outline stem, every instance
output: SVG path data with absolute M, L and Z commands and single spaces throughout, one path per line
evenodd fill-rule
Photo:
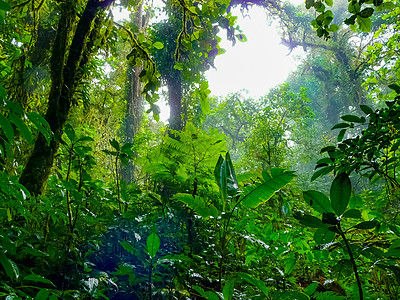
M 120 198 L 119 180 L 118 167 L 118 161 L 119 155 L 117 155 L 115 161 L 116 180 L 117 190 L 117 196 L 119 208 L 120 212 L 122 212 L 122 208 Z
M 149 287 L 148 285 L 149 291 L 149 299 L 152 300 L 152 276 L 153 262 L 153 258 L 150 258 L 149 275 L 149 283 L 148 281 Z
M 349 254 L 351 263 L 352 263 L 353 269 L 357 283 L 359 292 L 359 299 L 362 300 L 364 299 L 363 294 L 361 282 L 359 276 L 357 267 L 351 248 L 349 243 L 345 235 L 340 226 L 340 224 L 338 224 L 337 227 L 340 235 L 345 243 L 347 250 Z
M 73 228 L 72 215 L 70 199 L 69 194 L 70 194 L 68 188 L 66 192 L 67 211 L 68 218 L 69 222 L 69 228 L 71 233 L 73 232 Z M 68 168 L 66 177 L 66 181 L 68 182 L 70 177 L 72 161 L 72 156 L 74 145 L 72 142 L 70 153 L 69 151 L 69 157 Z

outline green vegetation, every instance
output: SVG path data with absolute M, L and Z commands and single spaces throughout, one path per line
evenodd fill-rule
M 0 298 L 45 300 L 68 299 L 271 299 L 275 300 L 294 299 L 400 299 L 400 293 L 400 51 L 400 4 L 398 0 L 306 0 L 303 8 L 281 1 L 231 0 L 167 0 L 158 8 L 150 1 L 77 0 L 55 1 L 0 0 Z M 225 51 L 220 44 L 225 33 L 229 42 L 246 42 L 246 36 L 237 23 L 236 6 L 243 10 L 257 5 L 279 24 L 282 43 L 291 51 L 300 46 L 307 54 L 287 80 L 266 92 L 265 96 L 255 99 L 241 90 L 219 98 L 211 95 L 205 73 Z M 168 126 L 160 121 L 159 98 L 169 100 L 170 116 Z M 128 20 L 113 20 L 112 8 L 127 12 Z

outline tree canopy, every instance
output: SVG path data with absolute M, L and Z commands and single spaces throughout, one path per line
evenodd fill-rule
M 161 1 L 68 0 L 64 1 L 0 0 L 0 297 L 6 299 L 275 299 L 398 299 L 400 295 L 400 182 L 399 177 L 400 119 L 399 0 L 307 0 L 300 7 L 281 0 L 175 0 Z M 218 98 L 211 93 L 205 71 L 214 67 L 217 55 L 224 55 L 222 40 L 247 42 L 246 33 L 240 27 L 241 14 L 251 14 L 251 6 L 258 6 L 277 24 L 281 42 L 290 52 L 299 47 L 306 54 L 285 81 L 256 98 L 243 89 Z M 170 113 L 168 121 L 160 120 L 160 101 L 168 102 Z M 118 11 L 126 17 L 115 18 Z

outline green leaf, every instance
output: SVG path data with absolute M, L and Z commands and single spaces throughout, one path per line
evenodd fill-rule
M 334 239 L 336 234 L 328 229 L 326 228 L 319 228 L 314 234 L 314 239 L 317 244 L 326 244 L 331 243 Z
M 204 291 L 204 289 L 198 286 L 193 286 L 193 289 L 197 291 L 200 295 L 201 296 L 207 300 L 221 300 L 221 298 L 213 291 Z
M 223 299 L 226 300 L 232 300 L 233 298 L 233 297 L 235 282 L 237 280 L 233 279 L 231 280 L 230 280 L 226 283 L 225 284 L 222 293 L 223 291 Z
M 378 225 L 378 221 L 374 220 L 369 220 L 371 221 L 365 221 L 358 224 L 352 227 L 352 228 L 363 229 L 371 229 L 377 226 Z
M 315 293 L 316 290 L 318 286 L 318 282 L 314 282 L 310 284 L 306 287 L 305 292 L 308 296 L 310 296 Z
M 64 131 L 67 136 L 71 142 L 75 142 L 76 135 L 74 130 L 72 126 L 69 124 L 67 124 L 64 129 Z
M 121 153 L 127 154 L 129 156 L 133 155 L 132 149 L 133 145 L 133 143 L 128 143 L 130 142 L 126 143 L 121 147 Z
M 382 3 L 379 7 L 382 9 L 392 10 L 392 9 L 396 8 L 396 5 L 394 3 L 390 2 L 384 2 L 386 3 Z
M 400 94 L 400 86 L 396 84 L 392 84 L 388 86 L 389 88 L 393 90 L 398 94 Z
M 35 300 L 47 300 L 50 294 L 50 290 L 48 289 L 41 289 L 37 294 L 35 298 Z
M 178 62 L 178 64 L 177 62 L 174 66 L 174 69 L 179 70 L 183 70 L 183 63 Z
M 333 211 L 329 198 L 322 193 L 318 191 L 312 190 L 308 190 L 310 191 L 303 192 L 303 195 L 304 199 L 307 203 L 309 205 L 318 212 L 323 213 L 333 212 Z
M 400 226 L 393 224 L 388 224 L 388 227 L 392 230 L 394 234 L 400 237 Z
M 337 141 L 340 142 L 343 140 L 346 130 L 347 129 L 342 129 L 339 133 L 337 137 Z
M 226 179 L 227 173 L 227 168 L 225 159 L 220 155 L 215 168 L 214 171 L 214 175 L 221 192 L 224 202 L 226 202 L 227 196 L 227 177 Z
M 344 278 L 351 275 L 353 273 L 353 269 L 351 261 L 348 259 L 342 259 L 336 264 L 338 265 L 333 266 L 332 270 L 336 276 L 340 278 Z
M 136 250 L 132 245 L 132 244 L 126 241 L 120 241 L 121 246 L 127 251 L 131 254 L 135 255 L 136 251 Z
M 352 218 L 356 219 L 361 218 L 361 212 L 359 210 L 355 209 L 351 209 L 349 210 L 348 210 L 344 213 L 342 217 L 345 218 Z
M 332 166 L 329 166 L 322 168 L 314 172 L 311 178 L 311 182 L 315 180 L 320 177 L 329 173 L 333 170 L 334 170 L 334 167 Z
M 241 272 L 238 273 L 238 278 L 239 278 L 255 286 L 262 291 L 264 295 L 268 297 L 269 291 L 264 282 L 256 278 L 249 274 Z
M 286 291 L 284 292 L 280 291 L 276 291 L 274 294 L 273 300 L 308 300 L 310 299 L 309 296 L 300 292 L 294 291 Z
M 45 278 L 40 275 L 34 274 L 29 274 L 23 278 L 23 281 L 28 281 L 38 283 L 43 283 L 48 284 L 54 286 L 55 286 L 50 280 Z
M 333 5 L 333 0 L 325 0 L 325 2 L 328 6 L 332 7 Z
M 153 47 L 159 50 L 164 48 L 164 46 L 162 42 L 155 42 L 153 45 Z
M 341 119 L 345 120 L 343 121 L 358 123 L 362 123 L 360 118 L 356 116 L 352 115 L 343 115 L 345 116 L 341 116 Z
M 363 18 L 357 15 L 357 17 L 356 19 L 360 29 L 363 32 L 370 32 L 372 28 L 372 22 L 370 18 Z
M 351 182 L 347 174 L 344 172 L 337 176 L 332 183 L 330 190 L 330 195 L 332 207 L 337 216 L 342 215 L 346 209 L 348 205 L 351 194 Z
M 365 105 L 360 105 L 360 109 L 367 115 L 373 114 L 373 111 L 369 106 Z
M 4 1 L 0 0 L 0 10 L 6 11 L 10 11 L 11 9 L 11 5 L 8 3 Z
M 360 10 L 359 16 L 362 18 L 368 18 L 373 15 L 374 11 L 375 10 L 371 7 L 368 7 L 366 8 L 361 11 Z
M 275 193 L 275 192 L 279 190 L 285 186 L 295 177 L 294 173 L 289 171 L 282 172 L 282 174 L 272 178 L 260 184 L 251 186 L 244 189 L 244 196 L 242 196 L 240 200 L 245 207 L 251 208 L 255 208 L 269 200 Z
M 17 127 L 21 134 L 25 139 L 28 143 L 32 143 L 33 141 L 31 132 L 28 127 L 23 120 L 19 117 L 13 114 L 10 114 L 9 118 L 11 122 L 15 124 L 16 128 Z
M 335 225 L 339 224 L 339 222 L 335 214 L 336 213 L 329 212 L 327 213 L 323 213 L 322 220 L 322 221 L 324 224 Z
M 115 150 L 120 151 L 120 146 L 118 142 L 119 141 L 117 141 L 114 139 L 110 140 L 109 141 L 110 144 Z
M 27 114 L 28 119 L 34 124 L 36 128 L 44 137 L 46 140 L 48 146 L 52 137 L 52 135 L 51 130 L 49 125 L 45 118 L 38 114 L 34 112 L 31 112 Z
M 296 212 L 292 215 L 303 225 L 313 228 L 327 228 L 327 225 L 325 224 L 319 219 L 313 216 L 307 214 L 303 214 L 298 212 Z
M 203 96 L 200 100 L 201 110 L 204 114 L 208 114 L 210 111 L 210 105 L 208 97 L 204 97 L 203 99 Z
M 315 1 L 316 0 L 306 0 L 305 2 L 307 10 L 308 9 L 309 9 L 314 5 Z
M 19 276 L 19 270 L 17 265 L 11 260 L 2 252 L 0 254 L 0 262 L 1 264 L 5 270 L 8 277 L 13 281 L 18 280 Z
M 339 30 L 339 26 L 336 24 L 331 24 L 328 29 L 329 32 L 335 32 Z
M 226 173 L 227 183 L 227 194 L 230 196 L 235 196 L 239 188 L 234 169 L 230 156 L 229 152 L 228 151 L 225 158 L 226 164 L 226 169 L 227 175 Z
M 160 246 L 160 240 L 159 236 L 156 233 L 152 232 L 148 237 L 146 243 L 146 248 L 147 252 L 151 258 L 154 258 L 158 251 Z
M 175 195 L 174 194 L 174 199 L 180 201 L 185 204 L 195 212 L 195 213 L 203 218 L 216 217 L 220 214 L 218 210 L 217 210 L 213 204 L 209 208 L 201 197 L 197 196 L 197 194 L 194 198 L 193 195 L 184 193 L 179 193 Z
M 290 275 L 294 269 L 296 265 L 296 259 L 292 257 L 290 257 L 282 260 L 282 264 L 284 265 L 284 273 L 288 275 Z
M 346 128 L 350 127 L 350 124 L 346 123 L 339 123 L 335 125 L 330 129 L 332 130 L 340 128 Z
M 9 121 L 6 117 L 1 114 L 0 115 L 0 126 L 9 143 L 12 143 L 14 135 L 14 131 Z

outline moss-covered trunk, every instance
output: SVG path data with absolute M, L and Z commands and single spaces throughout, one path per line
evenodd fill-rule
M 143 67 L 136 66 L 134 67 L 128 66 L 127 71 L 127 91 L 126 96 L 127 104 L 125 116 L 125 143 L 134 143 L 135 137 L 140 127 L 142 121 L 143 109 L 143 97 L 140 93 L 141 86 L 139 74 L 143 69 Z M 135 167 L 131 162 L 125 166 L 122 166 L 120 171 L 122 180 L 129 184 L 135 181 L 134 175 L 135 171 Z M 143 3 L 140 3 L 132 24 L 138 28 L 139 32 L 143 31 L 143 20 Z
M 52 51 L 51 62 L 51 75 L 52 83 L 48 103 L 48 108 L 45 117 L 50 126 L 53 136 L 49 145 L 42 134 L 39 135 L 35 143 L 34 149 L 26 165 L 20 178 L 20 183 L 24 185 L 32 195 L 38 195 L 42 193 L 52 168 L 55 155 L 58 150 L 64 126 L 68 116 L 71 106 L 71 99 L 75 89 L 82 79 L 82 76 L 79 71 L 87 61 L 87 52 L 90 42 L 89 36 L 92 30 L 92 24 L 99 12 L 108 7 L 114 0 L 99 1 L 97 0 L 89 0 L 83 13 L 77 25 L 70 47 L 67 61 L 65 62 L 69 34 L 74 18 L 74 1 L 69 1 L 65 2 L 62 9 L 56 36 Z
M 182 79 L 181 72 L 175 69 L 172 76 L 168 76 L 167 80 L 169 100 L 170 112 L 169 125 L 169 129 L 181 131 L 182 129 L 181 111 L 182 103 Z

